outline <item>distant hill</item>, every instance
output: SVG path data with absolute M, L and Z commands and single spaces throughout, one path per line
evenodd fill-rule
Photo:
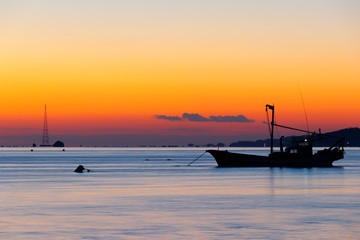
M 336 140 L 335 138 L 327 137 L 325 136 L 327 135 L 346 138 L 345 139 L 345 146 L 354 147 L 360 147 L 360 128 L 346 128 L 348 129 L 344 129 L 332 132 L 329 132 L 323 135 L 318 141 L 314 141 L 313 146 L 324 147 L 332 145 Z M 264 139 L 266 140 L 248 141 L 240 141 L 232 143 L 228 146 L 233 147 L 257 147 L 270 146 L 270 139 Z M 294 138 L 292 137 L 286 137 L 285 136 L 284 141 L 285 146 Z M 275 147 L 279 147 L 279 139 L 274 139 L 274 145 Z M 300 139 L 302 137 L 307 137 L 305 136 L 300 136 Z
M 360 128 L 349 128 L 336 131 L 335 131 L 328 134 L 341 137 L 344 137 L 345 139 L 345 145 L 348 146 L 356 147 L 360 147 Z

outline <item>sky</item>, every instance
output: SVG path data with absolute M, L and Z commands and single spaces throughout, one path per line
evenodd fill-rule
M 45 104 L 47 104 L 49 135 L 157 134 L 162 135 L 213 135 L 246 137 L 267 135 L 265 104 L 274 104 L 276 108 L 276 123 L 307 129 L 306 115 L 310 131 L 322 128 L 323 132 L 350 127 L 360 127 L 360 121 L 360 1 L 352 0 L 194 0 L 134 0 L 130 1 L 114 0 L 61 0 L 14 0 L 0 2 L 0 136 L 32 134 L 41 134 L 42 130 Z

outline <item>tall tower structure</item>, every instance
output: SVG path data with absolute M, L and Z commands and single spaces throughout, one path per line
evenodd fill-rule
M 43 129 L 42 140 L 42 144 L 39 146 L 50 146 L 49 141 L 48 131 L 47 114 L 47 107 L 45 104 L 44 117 Z

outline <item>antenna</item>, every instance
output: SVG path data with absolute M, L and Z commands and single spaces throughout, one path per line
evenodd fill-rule
M 310 132 L 309 130 L 309 126 L 308 119 L 306 111 L 303 97 L 299 82 L 298 80 L 297 84 L 298 82 L 298 87 L 300 94 L 302 102 L 304 112 L 307 126 L 307 131 Z
M 48 131 L 47 114 L 47 107 L 45 104 L 44 117 L 43 131 L 42 140 L 42 144 L 40 145 L 45 146 L 49 146 L 49 140 Z

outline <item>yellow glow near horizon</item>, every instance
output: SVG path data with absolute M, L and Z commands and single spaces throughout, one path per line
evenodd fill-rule
M 64 3 L 56 5 L 49 3 L 42 5 L 37 1 L 32 5 L 27 3 L 4 6 L 3 24 L 0 29 L 4 33 L 0 43 L 0 69 L 2 126 L 20 126 L 23 121 L 13 122 L 20 117 L 32 126 L 42 117 L 42 107 L 45 103 L 49 105 L 55 123 L 58 127 L 65 121 L 72 126 L 85 124 L 98 129 L 105 124 L 136 128 L 131 122 L 136 122 L 139 129 L 159 127 L 157 120 L 151 117 L 158 114 L 178 116 L 185 112 L 207 115 L 244 115 L 259 123 L 264 120 L 263 106 L 268 103 L 278 105 L 278 119 L 301 125 L 304 119 L 299 87 L 303 94 L 306 107 L 314 125 L 324 124 L 329 128 L 359 126 L 358 93 L 360 89 L 360 36 L 358 16 L 354 10 L 360 8 L 357 2 L 352 6 L 344 4 L 318 3 L 309 10 L 307 2 L 282 3 L 277 7 L 264 2 L 260 7 L 250 3 L 209 3 L 199 0 L 192 3 L 175 1 L 176 9 L 169 3 L 139 1 L 140 5 L 122 2 L 105 5 L 96 0 L 86 5 Z M 248 132 L 249 126 L 238 124 L 237 128 Z M 180 124 L 161 121 L 161 125 Z M 224 128 L 219 125 L 212 126 L 214 130 Z M 200 123 L 181 123 L 194 126 Z M 73 124 L 63 119 L 73 119 Z

